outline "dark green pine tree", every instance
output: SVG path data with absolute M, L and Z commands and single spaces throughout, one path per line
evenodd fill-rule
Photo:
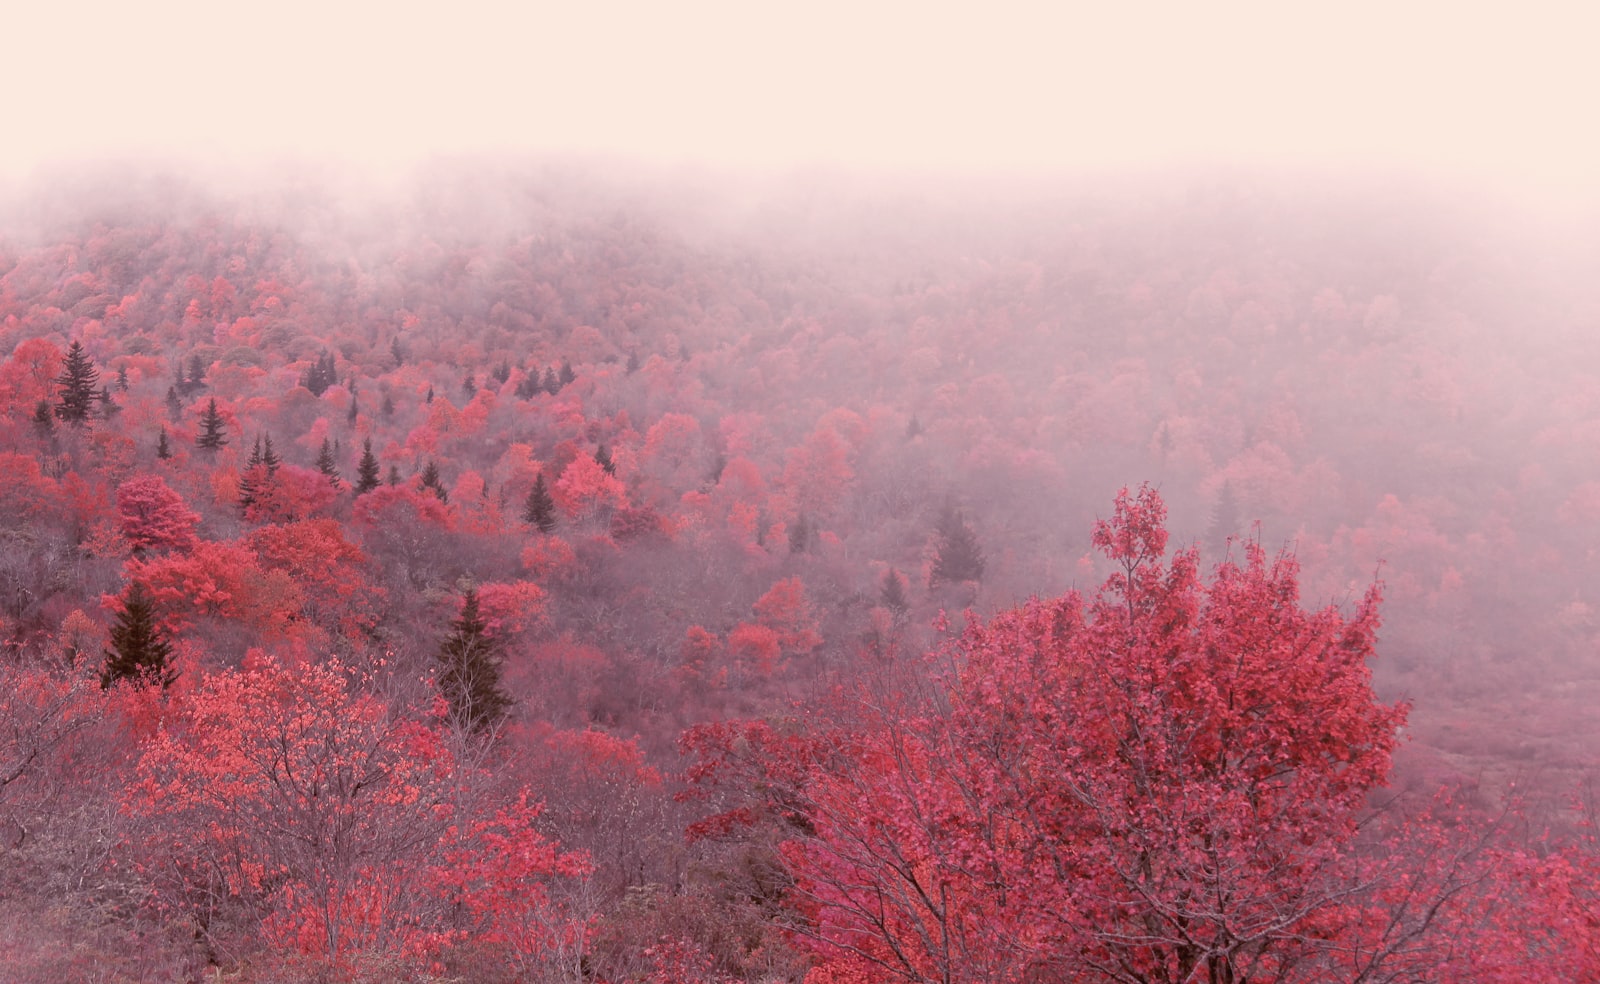
M 403 366 L 405 359 L 405 355 L 398 336 L 395 336 L 391 342 L 390 352 L 396 368 Z
M 116 382 L 119 390 L 126 393 L 130 387 L 128 372 L 126 365 L 118 368 L 116 375 Z
M 391 487 L 395 487 L 400 485 L 402 480 L 397 465 L 391 464 L 389 467 L 386 479 L 386 484 Z
M 281 464 L 281 458 L 276 454 L 269 432 L 264 436 L 263 449 L 260 464 L 264 467 L 269 478 L 274 477 Z
M 209 399 L 207 406 L 201 417 L 201 430 L 195 439 L 196 446 L 202 449 L 215 452 L 227 444 L 225 423 L 218 409 L 215 397 Z
M 380 483 L 379 476 L 379 463 L 372 449 L 371 437 L 364 439 L 362 454 L 358 464 L 358 478 L 354 490 L 357 495 L 367 494 L 377 488 Z
M 100 403 L 101 415 L 105 420 L 111 420 L 117 413 L 121 412 L 122 407 L 114 401 L 109 387 L 102 387 L 98 397 Z
M 504 359 L 492 370 L 491 377 L 502 386 L 510 380 L 511 368 L 509 361 Z
M 930 586 L 945 582 L 980 581 L 984 573 L 985 562 L 982 550 L 973 531 L 960 511 L 948 506 L 941 517 L 938 528 L 939 539 L 936 556 L 930 576 Z
M 558 381 L 563 388 L 575 381 L 576 377 L 570 361 L 564 360 L 558 374 Z
M 625 365 L 625 370 L 626 374 L 631 375 L 638 371 L 641 367 L 641 365 L 637 350 L 630 350 Z
M 425 396 L 425 404 L 430 405 L 434 399 L 434 389 L 432 385 L 430 385 Z
M 168 434 L 163 425 L 160 430 L 156 452 L 157 458 L 164 461 L 171 459 L 173 455 L 170 446 Z
M 335 488 L 339 487 L 341 480 L 337 470 L 334 451 L 330 440 L 325 437 L 321 445 L 316 463 L 319 472 L 324 475 Z M 374 462 L 373 475 L 374 484 L 376 484 L 376 462 Z
M 422 487 L 431 491 L 443 503 L 448 504 L 448 494 L 443 485 L 437 464 L 430 459 L 421 473 L 421 483 Z
M 553 532 L 556 527 L 556 519 L 555 504 L 541 471 L 538 475 L 525 503 L 524 514 L 525 521 L 537 528 L 541 533 L 548 534 Z
M 98 373 L 79 341 L 73 341 L 64 359 L 62 373 L 55 381 L 59 387 L 59 399 L 54 408 L 55 416 L 64 422 L 77 426 L 84 426 L 89 422 L 94 406 L 98 399 L 97 385 Z
M 905 581 L 897 570 L 892 568 L 885 573 L 880 590 L 880 603 L 894 614 L 897 619 L 905 617 L 910 607 L 906 592 Z
M 542 381 L 544 391 L 551 395 L 555 395 L 559 393 L 562 387 L 559 379 L 554 368 L 546 368 Z
M 381 405 L 381 413 L 386 418 L 392 417 L 395 410 L 394 404 L 390 394 L 385 393 Z
M 444 640 L 436 657 L 439 665 L 437 680 L 440 692 L 447 702 L 449 716 L 453 725 L 470 735 L 480 735 L 493 730 L 505 717 L 514 703 L 502 683 L 501 658 L 496 640 L 486 633 L 487 627 L 480 614 L 476 589 L 467 588 L 459 617 L 451 622 L 452 633 Z
M 166 398 L 166 407 L 168 411 L 170 419 L 174 422 L 178 421 L 182 415 L 183 405 L 177 391 L 176 387 L 169 387 Z
M 261 436 L 257 435 L 253 449 L 240 475 L 238 486 L 239 499 L 238 504 L 242 511 L 255 503 L 262 480 L 263 449 Z
M 188 369 L 188 378 L 183 384 L 187 390 L 196 390 L 204 387 L 204 366 L 200 355 L 196 353 L 191 356 Z
M 806 515 L 801 514 L 787 528 L 787 533 L 790 552 L 794 554 L 804 553 L 811 543 L 813 536 L 812 526 Z
M 476 384 L 472 373 L 468 372 L 464 376 L 462 383 L 462 391 L 465 397 L 469 400 L 475 396 L 478 388 Z
M 604 444 L 598 446 L 593 458 L 603 469 L 609 475 L 615 475 L 615 463 L 608 446 Z
M 351 395 L 351 399 L 347 414 L 347 422 L 352 425 L 356 424 L 360 413 L 359 401 L 356 393 L 352 388 Z
M 123 679 L 143 684 L 158 683 L 165 690 L 176 680 L 176 672 L 169 664 L 171 648 L 156 623 L 153 599 L 147 594 L 142 583 L 137 581 L 132 584 L 123 600 L 123 610 L 110 630 L 110 647 L 105 652 L 106 661 L 101 673 L 101 684 L 104 689 Z
M 35 430 L 40 438 L 49 438 L 54 432 L 54 414 L 50 402 L 45 399 L 40 399 L 36 405 L 32 420 Z

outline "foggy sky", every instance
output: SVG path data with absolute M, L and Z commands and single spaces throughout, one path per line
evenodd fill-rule
M 1451 3 L 1042 3 L 1032 0 L 980 4 L 609 0 L 551 3 L 286 0 L 272 5 L 200 0 L 37 2 L 9 15 L 0 78 L 7 96 L 0 176 L 36 175 L 69 160 L 338 161 L 391 170 L 439 155 L 517 152 L 601 154 L 647 161 L 777 169 L 816 166 L 931 174 L 1047 174 L 1196 164 L 1309 165 L 1330 170 L 1396 168 L 1497 182 L 1559 195 L 1590 191 L 1600 167 L 1593 122 L 1600 61 L 1588 56 L 1598 19 L 1570 3 L 1505 5 L 1502 13 Z

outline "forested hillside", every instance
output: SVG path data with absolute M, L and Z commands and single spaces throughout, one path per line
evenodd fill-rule
M 346 200 L 306 183 L 247 198 L 162 180 L 40 191 L 5 205 L 0 236 L 0 980 L 358 980 L 595 982 L 1568 981 L 1600 977 L 1589 777 L 1600 750 L 1600 357 L 1594 243 L 1403 190 L 1201 184 L 984 194 L 793 187 L 753 192 L 510 168 L 439 172 L 403 191 Z

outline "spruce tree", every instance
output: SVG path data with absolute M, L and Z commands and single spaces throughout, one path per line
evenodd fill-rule
M 225 423 L 218 409 L 215 397 L 209 399 L 208 404 L 201 418 L 201 431 L 195 438 L 196 447 L 214 452 L 225 446 L 228 442 L 225 435 Z
M 563 388 L 575 381 L 576 377 L 570 361 L 564 360 L 558 374 L 558 381 Z
M 401 477 L 397 465 L 391 464 L 389 467 L 386 479 L 386 484 L 391 487 L 399 486 L 401 482 Z
M 437 679 L 440 692 L 448 704 L 450 721 L 458 728 L 471 735 L 481 735 L 492 730 L 508 714 L 513 702 L 502 683 L 501 659 L 497 643 L 486 631 L 487 625 L 480 616 L 478 598 L 474 587 L 465 591 L 460 617 L 451 622 L 452 632 L 441 645 L 437 658 L 439 669 Z
M 111 420 L 117 413 L 121 412 L 122 407 L 114 401 L 109 386 L 103 386 L 98 396 L 102 419 Z
M 55 416 L 64 422 L 77 426 L 87 425 L 98 396 L 96 389 L 98 373 L 79 341 L 73 341 L 63 361 L 62 374 L 54 381 L 60 386 L 59 399 L 54 408 Z
M 555 504 L 541 471 L 538 475 L 526 501 L 524 512 L 525 521 L 537 528 L 541 533 L 548 534 L 553 532 L 556 527 Z
M 430 460 L 424 468 L 421 474 L 421 483 L 422 487 L 431 491 L 443 503 L 448 504 L 448 494 L 442 484 L 440 473 L 436 462 Z
M 253 505 L 260 490 L 263 457 L 262 438 L 258 434 L 251 454 L 247 460 L 239 478 L 238 487 L 238 502 L 240 509 L 244 510 Z
M 204 388 L 204 367 L 200 354 L 196 353 L 191 355 L 188 371 L 188 379 L 184 383 L 185 388 L 189 390 Z
M 170 419 L 174 422 L 178 421 L 182 415 L 183 405 L 175 387 L 169 387 L 166 398 L 166 407 L 168 411 Z
M 54 413 L 48 400 L 42 398 L 36 405 L 32 419 L 36 432 L 40 438 L 49 438 L 54 432 Z
M 371 437 L 364 439 L 363 450 L 358 466 L 358 477 L 355 487 L 355 494 L 360 495 L 373 491 L 379 486 L 379 463 L 372 449 Z
M 110 647 L 105 652 L 106 661 L 101 673 L 101 686 L 105 688 L 120 680 L 127 679 L 139 683 L 159 683 L 164 690 L 176 680 L 176 671 L 169 666 L 171 648 L 156 623 L 153 601 L 146 592 L 142 583 L 134 581 L 123 600 L 123 610 L 110 630 Z
M 329 479 L 330 484 L 337 488 L 339 487 L 341 480 L 337 470 L 333 447 L 329 439 L 325 437 L 320 448 L 316 464 L 319 472 Z M 374 462 L 374 485 L 376 482 L 376 466 Z
M 554 368 L 546 368 L 542 381 L 545 392 L 551 395 L 555 395 L 559 393 L 562 386 Z
M 898 571 L 892 568 L 885 573 L 880 590 L 880 603 L 894 614 L 897 619 L 903 618 L 909 610 L 910 605 L 906 593 L 905 582 Z
M 127 367 L 123 366 L 118 368 L 116 375 L 116 382 L 119 390 L 126 393 L 130 387 Z
M 352 389 L 350 404 L 347 413 L 347 422 L 352 425 L 356 425 L 360 412 L 358 396 Z
M 615 463 L 611 453 L 607 445 L 601 443 L 594 454 L 594 459 L 608 475 L 615 475 Z
M 959 510 L 947 506 L 939 522 L 937 551 L 930 577 L 930 586 L 945 582 L 980 581 L 986 568 L 983 553 L 974 533 Z
M 170 447 L 168 433 L 163 425 L 160 430 L 156 452 L 157 458 L 164 461 L 171 459 L 173 455 Z

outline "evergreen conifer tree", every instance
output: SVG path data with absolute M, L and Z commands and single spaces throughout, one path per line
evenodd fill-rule
M 195 438 L 195 445 L 202 449 L 215 452 L 228 443 L 225 434 L 225 423 L 218 409 L 215 397 L 209 400 L 200 422 L 202 431 Z
M 330 483 L 336 488 L 340 485 L 341 480 L 337 470 L 333 447 L 329 439 L 325 437 L 320 448 L 316 464 L 319 472 L 329 479 Z M 376 468 L 374 463 L 374 484 L 376 484 Z
M 448 503 L 448 494 L 443 486 L 437 463 L 430 459 L 421 473 L 421 483 L 422 487 L 431 491 L 443 503 Z
M 36 405 L 32 420 L 37 434 L 42 438 L 49 438 L 54 432 L 54 413 L 48 400 L 42 398 Z
M 168 390 L 166 398 L 166 407 L 168 411 L 170 419 L 175 422 L 181 417 L 183 408 L 181 400 L 178 395 L 176 387 L 172 386 Z
M 880 592 L 880 603 L 898 618 L 903 618 L 909 610 L 910 605 L 907 597 L 904 579 L 897 570 L 892 568 L 885 573 Z
M 260 464 L 265 467 L 268 478 L 274 477 L 281 464 L 281 460 L 275 452 L 270 435 L 268 432 L 264 437 L 262 454 Z
M 401 477 L 398 468 L 395 464 L 390 464 L 386 479 L 386 484 L 391 487 L 399 486 L 401 482 Z
M 960 511 L 949 506 L 944 512 L 939 523 L 937 552 L 930 576 L 930 586 L 942 582 L 980 581 L 986 566 L 982 550 L 973 531 Z
M 184 385 L 187 390 L 194 390 L 204 387 L 204 367 L 200 354 L 194 353 L 189 360 L 188 378 Z
M 573 368 L 568 360 L 564 360 L 558 374 L 558 381 L 563 388 L 575 381 L 576 377 Z
M 555 503 L 547 487 L 542 471 L 538 475 L 526 501 L 524 512 L 524 520 L 534 526 L 542 533 L 549 534 L 556 528 Z
M 127 366 L 122 366 L 118 368 L 116 375 L 116 382 L 119 390 L 126 393 L 130 387 Z
M 113 400 L 109 386 L 103 386 L 97 397 L 99 401 L 102 419 L 111 420 L 123 408 Z
M 543 387 L 546 392 L 551 395 L 555 395 L 559 393 L 562 387 L 558 377 L 554 368 L 547 368 L 543 376 Z
M 372 449 L 371 437 L 364 439 L 363 450 L 358 466 L 358 477 L 355 487 L 355 494 L 360 495 L 370 492 L 377 488 L 380 483 L 379 478 L 379 463 Z
M 594 459 L 608 475 L 615 475 L 615 463 L 608 446 L 604 444 L 598 446 L 594 455 Z
M 263 459 L 262 448 L 262 438 L 258 434 L 251 454 L 244 465 L 238 483 L 239 506 L 242 511 L 255 503 L 262 479 L 261 468 Z
M 160 430 L 156 452 L 157 458 L 164 461 L 171 459 L 173 455 L 170 447 L 168 433 L 163 425 Z
M 88 423 L 98 394 L 95 387 L 98 380 L 98 372 L 79 341 L 73 341 L 63 361 L 62 373 L 55 381 L 59 387 L 59 399 L 54 408 L 55 416 L 64 422 L 77 426 L 83 426 Z
M 439 669 L 437 680 L 440 692 L 448 704 L 450 721 L 458 728 L 471 735 L 481 735 L 492 730 L 507 715 L 513 702 L 502 683 L 501 659 L 497 643 L 486 631 L 487 627 L 480 614 L 477 592 L 469 587 L 465 593 L 459 617 L 451 622 L 452 632 L 441 645 L 437 658 Z
M 145 682 L 158 683 L 165 690 L 176 680 L 176 672 L 169 665 L 171 648 L 156 623 L 153 599 L 147 594 L 142 583 L 134 581 L 123 600 L 123 610 L 110 630 L 110 647 L 105 652 L 106 661 L 101 673 L 102 688 L 127 678 L 137 683 Z

